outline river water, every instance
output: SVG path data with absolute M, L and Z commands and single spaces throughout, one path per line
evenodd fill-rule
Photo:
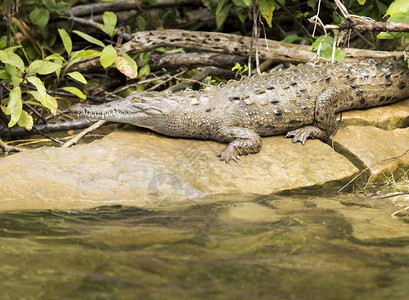
M 217 299 L 357 299 L 361 300 L 394 299 L 409 299 L 409 208 L 409 194 L 388 198 L 377 198 L 372 195 L 403 191 L 409 193 L 409 178 L 401 186 L 395 185 L 381 191 L 366 189 L 361 193 L 256 196 L 240 195 L 208 199 L 196 199 L 189 203 L 178 203 L 177 198 L 162 202 L 161 194 L 156 195 L 156 176 L 150 188 L 152 207 L 107 206 L 80 210 L 34 210 L 0 211 L 0 300 L 35 299 Z M 170 189 L 181 188 L 177 178 L 169 177 Z M 114 124 L 112 128 L 101 129 L 102 134 L 117 128 Z M 47 199 L 45 206 L 60 199 Z
M 409 299 L 409 215 L 392 204 L 391 199 L 377 199 L 359 194 L 337 195 L 256 196 L 244 199 L 234 196 L 208 203 L 153 209 L 118 206 L 109 206 L 77 211 L 20 211 L 0 213 L 0 299 L 372 299 Z

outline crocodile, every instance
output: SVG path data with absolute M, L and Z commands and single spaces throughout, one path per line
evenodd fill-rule
M 70 111 L 75 116 L 126 123 L 148 128 L 154 131 L 168 136 L 209 140 L 228 143 L 227 148 L 218 154 L 219 159 L 228 163 L 232 160 L 238 162 L 245 155 L 259 152 L 262 146 L 261 137 L 284 134 L 295 142 L 305 143 L 307 138 L 318 139 L 325 142 L 337 131 L 337 113 L 353 109 L 360 109 L 384 105 L 409 97 L 409 69 L 403 59 L 390 59 L 378 61 L 372 59 L 334 64 L 302 64 L 285 69 L 250 77 L 245 77 L 238 81 L 232 80 L 217 87 L 209 87 L 199 91 L 187 90 L 175 93 L 165 92 L 134 92 L 125 98 L 100 105 L 77 104 L 71 107 Z

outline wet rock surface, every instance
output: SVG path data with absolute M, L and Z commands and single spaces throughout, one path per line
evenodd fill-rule
M 304 147 L 280 136 L 263 138 L 263 148 L 259 154 L 243 157 L 243 162 L 226 164 L 218 160 L 216 154 L 227 146 L 217 142 L 172 138 L 158 135 L 147 130 L 131 127 L 116 131 L 102 139 L 86 145 L 80 145 L 69 149 L 61 148 L 47 148 L 24 152 L 0 159 L 0 176 L 1 184 L 0 209 L 14 209 L 79 208 L 109 204 L 137 205 L 143 207 L 168 207 L 174 204 L 214 201 L 215 197 L 230 195 L 266 195 L 285 191 L 308 190 L 335 191 L 355 177 L 363 168 L 371 181 L 383 181 L 386 174 L 395 175 L 406 172 L 409 162 L 408 146 L 409 142 L 409 128 L 403 128 L 409 119 L 408 100 L 393 105 L 361 111 L 343 113 L 343 125 L 335 137 L 335 150 L 329 145 L 316 140 L 308 140 Z

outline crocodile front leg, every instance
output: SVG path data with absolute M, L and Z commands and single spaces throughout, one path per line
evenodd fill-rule
M 304 144 L 307 138 L 316 139 L 326 142 L 332 134 L 334 134 L 337 126 L 336 121 L 336 110 L 337 104 L 348 100 L 349 94 L 345 91 L 340 90 L 333 86 L 322 91 L 318 96 L 316 100 L 314 118 L 314 124 L 311 126 L 306 126 L 288 132 L 285 137 L 293 137 L 292 143 L 300 142 Z
M 218 134 L 218 140 L 230 142 L 225 150 L 217 154 L 220 160 L 224 161 L 228 164 L 231 159 L 237 163 L 240 159 L 241 160 L 240 156 L 259 152 L 261 148 L 262 144 L 261 137 L 257 133 L 252 130 L 246 128 L 240 127 L 223 127 Z

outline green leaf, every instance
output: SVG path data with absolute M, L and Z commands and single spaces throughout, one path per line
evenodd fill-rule
M 101 56 L 101 51 L 90 49 L 86 49 L 88 50 L 82 50 L 80 54 L 79 55 L 80 58 L 85 59 L 89 59 Z
M 63 43 L 65 49 L 68 55 L 71 55 L 72 49 L 72 41 L 70 37 L 66 31 L 67 30 L 60 28 L 62 29 L 58 29 L 59 34 Z
M 31 12 L 29 16 L 32 23 L 39 26 L 40 28 L 44 28 L 48 23 L 49 19 L 49 11 L 45 9 L 36 7 Z
M 97 23 L 96 23 L 101 30 L 108 35 L 111 36 L 107 29 L 103 24 Z
M 146 53 L 142 53 L 139 55 L 139 59 L 141 64 L 145 64 L 149 62 L 150 58 L 150 53 L 148 52 L 144 52 Z
M 342 62 L 345 56 L 345 51 L 341 49 L 337 48 L 335 51 L 334 60 L 337 62 Z
M 106 68 L 112 65 L 115 61 L 117 57 L 117 53 L 115 49 L 112 45 L 107 45 L 103 50 L 100 57 L 100 62 L 103 67 Z
M 388 22 L 394 22 L 405 23 L 409 23 L 409 14 L 407 13 L 397 13 L 392 15 L 391 15 L 388 20 Z
M 387 10 L 386 15 L 391 15 L 391 16 L 398 13 L 408 13 L 409 11 L 409 1 L 407 0 L 395 0 L 389 7 Z
M 75 80 L 82 83 L 87 84 L 87 82 L 84 76 L 79 72 L 78 71 L 74 71 L 66 74 Z
M 9 121 L 8 127 L 12 127 L 13 126 L 17 123 L 20 118 L 22 111 L 22 103 L 21 90 L 20 86 L 13 88 L 9 95 L 9 102 L 6 109 L 5 113 L 11 116 L 10 123 Z
M 16 67 L 12 65 L 8 64 L 6 64 L 5 67 L 6 71 L 10 74 L 12 82 L 13 82 L 13 86 L 15 87 L 19 86 L 22 81 L 22 79 L 20 73 Z
M 69 92 L 70 93 L 75 95 L 81 99 L 86 99 L 86 97 L 83 93 L 82 91 L 75 87 L 63 87 L 62 89 Z
M 49 109 L 50 109 L 51 113 L 55 114 L 57 110 L 58 104 L 54 97 L 51 96 L 47 94 L 46 97 L 41 97 L 39 92 L 37 91 L 27 91 L 28 94 L 32 95 L 34 99 L 40 103 L 45 107 Z
M 45 60 L 34 60 L 27 68 L 27 76 L 31 76 L 35 74 L 45 75 L 50 74 L 57 71 L 61 69 L 62 65 L 57 63 Z
M 103 15 L 103 20 L 105 27 L 107 30 L 109 35 L 112 37 L 115 30 L 115 27 L 117 22 L 117 18 L 116 14 L 110 11 L 105 11 Z
M 16 67 L 20 70 L 23 71 L 24 69 L 24 63 L 22 59 L 19 56 L 8 49 L 4 50 L 0 50 L 0 61 L 4 63 L 5 64 L 9 64 Z
M 334 40 L 332 36 L 327 36 L 321 46 L 320 52 L 319 54 L 320 56 L 330 60 L 331 59 L 332 59 L 333 48 L 333 44 Z M 335 51 L 334 60 L 338 62 L 342 61 L 345 55 L 344 51 L 340 49 L 336 49 Z M 324 36 L 319 36 L 316 40 L 312 45 L 313 50 L 317 52 L 320 43 Z
M 249 9 L 248 8 L 246 9 L 240 9 L 238 16 L 239 20 L 244 24 L 244 23 L 248 17 L 249 13 Z
M 139 77 L 143 77 L 143 76 L 151 74 L 150 73 L 150 67 L 149 65 L 145 65 L 141 67 L 139 71 Z
M 105 47 L 104 43 L 97 39 L 87 34 L 77 30 L 72 31 L 81 37 L 89 42 L 97 45 L 103 47 Z
M 259 0 L 258 2 L 261 15 L 263 16 L 270 28 L 271 26 L 272 28 L 272 19 L 273 13 L 275 9 L 275 2 L 272 0 Z
M 38 77 L 34 76 L 29 76 L 28 78 L 27 76 L 27 81 L 34 85 L 36 88 L 38 93 L 41 100 L 40 101 L 41 103 L 46 101 L 47 95 L 46 89 L 43 83 Z
M 217 5 L 215 13 L 216 16 L 219 15 L 224 5 L 227 1 L 228 0 L 219 0 L 218 2 L 217 0 Z
M 216 25 L 219 30 L 223 25 L 225 21 L 229 14 L 230 10 L 233 5 L 233 3 L 231 3 L 226 5 L 221 9 L 220 13 L 215 16 L 216 21 Z
M 238 70 L 242 69 L 241 68 L 241 64 L 237 62 L 235 65 L 235 66 L 232 67 L 231 71 Z
M 43 0 L 43 2 L 45 6 L 48 10 L 54 10 L 56 6 L 56 4 L 54 0 Z
M 159 47 L 155 49 L 155 51 L 168 54 L 185 53 L 184 49 L 182 48 L 177 48 L 168 50 L 168 49 L 163 47 Z
M 2 49 L 6 48 L 7 44 L 7 37 L 8 36 L 4 35 L 0 37 L 0 49 Z
M 364 5 L 366 1 L 367 0 L 357 0 L 360 5 Z
M 60 2 L 55 6 L 55 10 L 58 14 L 62 14 L 66 12 L 69 8 L 69 4 L 65 2 Z
M 44 58 L 44 60 L 51 60 L 64 61 L 64 58 L 58 53 L 54 53 Z
M 0 70 L 0 79 L 8 82 L 11 80 L 11 76 L 6 70 L 2 70 L 1 72 Z
M 18 121 L 18 125 L 25 128 L 27 130 L 31 130 L 33 126 L 33 120 L 32 116 L 27 113 L 27 112 L 23 110 L 21 113 L 20 117 Z
M 96 50 L 82 50 L 78 51 L 73 51 L 69 61 L 66 66 L 66 69 L 68 69 L 74 64 L 78 62 L 82 59 L 88 59 L 100 56 L 101 54 L 101 52 Z
M 305 38 L 299 36 L 295 33 L 293 34 L 288 35 L 280 42 L 289 43 L 293 43 L 298 41 L 305 40 Z
M 251 3 L 251 0 L 233 0 L 234 5 L 237 7 L 250 7 Z

